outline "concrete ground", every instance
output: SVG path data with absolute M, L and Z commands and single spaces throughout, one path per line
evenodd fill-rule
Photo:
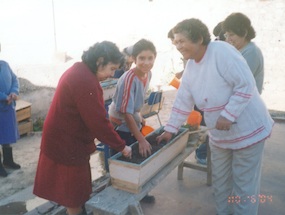
M 212 187 L 206 186 L 206 173 L 191 169 L 184 169 L 184 180 L 177 180 L 177 169 L 167 176 L 163 182 L 150 193 L 156 197 L 156 203 L 152 205 L 142 204 L 143 211 L 145 215 L 161 214 L 166 215 L 202 215 L 215 214 L 215 208 Z M 276 121 L 271 137 L 267 141 L 265 147 L 265 151 L 262 171 L 261 192 L 262 197 L 260 200 L 259 215 L 281 215 L 285 214 L 285 168 L 284 164 L 285 160 L 285 121 Z M 189 159 L 194 160 L 192 154 Z
M 202 215 L 215 214 L 215 210 L 212 187 L 206 185 L 206 173 L 196 170 L 184 168 L 184 176 L 183 180 L 177 180 L 177 167 L 156 187 L 149 193 L 155 196 L 156 200 L 155 204 L 146 204 L 142 203 L 142 208 L 145 215 L 151 215 L 155 214 L 162 215 Z M 284 164 L 285 158 L 285 147 L 284 143 L 285 135 L 285 120 L 280 121 L 276 121 L 271 137 L 267 141 L 265 147 L 265 151 L 262 171 L 261 192 L 262 196 L 259 211 L 259 215 L 281 215 L 285 214 L 285 194 L 284 190 L 285 184 L 285 168 Z M 35 209 L 35 207 L 45 203 L 46 201 L 37 197 L 32 194 L 32 186 L 29 187 L 11 196 L 0 201 L 0 215 L 11 214 L 24 214 Z M 195 159 L 193 154 L 186 159 L 194 161 Z M 53 214 L 51 213 L 43 213 L 46 214 Z

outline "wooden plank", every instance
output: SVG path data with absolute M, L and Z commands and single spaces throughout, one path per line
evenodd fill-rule
M 31 120 L 26 120 L 28 121 L 24 121 L 20 122 L 18 126 L 20 136 L 21 135 L 26 134 L 33 131 L 33 125 Z
M 177 174 L 178 180 L 183 180 L 183 169 L 184 167 L 193 169 L 206 172 L 207 174 L 207 185 L 210 186 L 212 185 L 212 175 L 211 158 L 211 153 L 209 143 L 207 143 L 207 164 L 205 165 L 203 165 L 189 161 L 183 161 L 178 167 L 178 176 Z
M 31 103 L 20 99 L 18 100 L 16 100 L 16 105 L 15 109 L 16 111 L 17 121 L 19 122 L 23 120 L 29 119 L 31 116 Z
M 30 107 L 32 104 L 29 102 L 19 99 L 20 100 L 16 100 L 16 111 L 20 110 L 24 108 Z
M 114 182 L 115 184 L 115 179 L 119 179 L 121 181 L 125 181 L 126 183 L 130 183 L 139 184 L 139 179 L 140 169 L 138 168 L 130 168 L 126 165 L 121 165 L 124 163 L 116 162 L 109 162 L 109 167 L 111 178 L 112 185 Z
M 182 134 L 173 139 L 173 140 L 158 151 L 150 156 L 150 157 L 140 164 L 136 164 L 117 160 L 117 158 L 122 154 L 117 154 L 109 159 L 109 166 L 112 185 L 116 188 L 119 189 L 134 193 L 140 192 L 142 186 L 154 176 L 159 171 L 179 154 L 185 150 L 188 141 L 188 131 L 184 130 Z M 134 144 L 138 144 L 137 142 Z
M 123 190 L 131 193 L 139 193 L 141 190 L 142 186 L 139 186 L 138 183 L 133 183 L 129 181 L 125 181 L 124 179 L 124 181 L 116 178 L 111 178 L 112 184 L 113 187 L 117 189 Z
M 183 163 L 183 167 L 185 167 L 193 169 L 202 171 L 207 172 L 208 168 L 207 170 L 207 166 L 201 164 L 185 161 Z
M 17 121 L 19 122 L 30 118 L 31 116 L 31 107 L 29 106 L 30 107 L 26 107 L 17 111 L 16 113 Z

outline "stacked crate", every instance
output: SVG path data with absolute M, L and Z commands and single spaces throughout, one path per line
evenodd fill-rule
M 31 103 L 28 102 L 23 100 L 17 100 L 16 103 L 16 113 L 18 124 L 19 133 L 20 135 L 27 134 L 33 131 L 33 124 L 31 118 Z

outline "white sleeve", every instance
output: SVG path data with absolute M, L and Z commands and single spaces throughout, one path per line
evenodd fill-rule
M 173 133 L 177 133 L 179 128 L 184 124 L 191 111 L 193 110 L 194 103 L 189 86 L 189 81 L 188 81 L 190 77 L 188 69 L 187 64 L 184 71 L 183 78 L 177 93 L 172 109 L 170 117 L 164 129 L 166 131 Z
M 233 93 L 224 109 L 220 114 L 225 117 L 231 121 L 235 121 L 243 111 L 250 102 L 253 94 L 254 94 L 254 90 L 257 90 L 254 78 L 250 70 L 250 69 L 245 60 L 241 55 L 231 55 L 231 59 L 228 60 L 232 62 L 228 65 L 230 65 L 223 75 L 224 79 L 233 87 Z

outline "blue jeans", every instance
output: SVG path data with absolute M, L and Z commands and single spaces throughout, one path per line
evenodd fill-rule
M 207 144 L 209 140 L 209 139 L 208 135 L 206 141 L 199 146 L 196 150 L 196 156 L 200 159 L 206 159 L 207 157 Z
M 131 132 L 116 131 L 123 140 L 125 140 L 126 144 L 126 145 L 130 146 L 132 144 L 137 141 L 135 137 L 131 134 Z M 112 156 L 117 153 L 117 151 L 113 149 L 110 149 L 110 156 Z

